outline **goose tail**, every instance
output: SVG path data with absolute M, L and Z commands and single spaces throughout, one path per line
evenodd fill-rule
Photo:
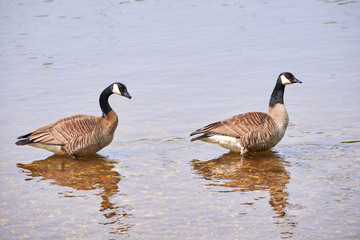
M 19 146 L 24 145 L 26 145 L 32 142 L 27 138 L 33 133 L 29 133 L 18 137 L 17 139 L 20 139 L 16 142 L 14 143 Z
M 195 137 L 190 140 L 191 142 L 199 140 L 210 137 L 211 136 L 213 135 L 211 134 L 203 132 L 201 129 L 199 129 L 195 131 L 190 134 L 190 136 L 192 136 L 196 135 L 201 134 L 201 135 Z

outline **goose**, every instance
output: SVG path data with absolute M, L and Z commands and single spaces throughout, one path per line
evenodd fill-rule
M 27 145 L 48 150 L 58 155 L 65 155 L 71 158 L 81 157 L 94 154 L 111 143 L 113 139 L 115 130 L 118 124 L 118 116 L 112 109 L 109 104 L 108 99 L 110 95 L 115 94 L 131 99 L 131 97 L 125 85 L 116 81 L 103 90 L 99 98 L 100 107 L 102 111 L 102 116 L 100 117 L 87 115 L 76 115 L 63 118 L 53 123 L 41 127 L 27 134 L 18 137 L 19 140 L 14 144 L 19 145 Z
M 190 136 L 199 135 L 191 139 L 192 142 L 198 140 L 219 145 L 234 152 L 238 152 L 243 155 L 253 151 L 262 151 L 270 149 L 276 145 L 283 137 L 288 126 L 289 118 L 284 103 L 284 91 L 286 85 L 297 83 L 303 83 L 290 72 L 282 72 L 279 76 L 270 98 L 268 113 L 260 112 L 249 112 L 237 115 L 227 119 L 209 124 L 191 133 Z

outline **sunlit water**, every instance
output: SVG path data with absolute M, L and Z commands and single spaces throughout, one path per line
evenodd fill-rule
M 2 239 L 243 239 L 358 239 L 360 235 L 360 162 L 360 67 L 360 3 L 356 1 L 157 1 L 5 1 L 0 2 L 0 69 L 1 73 L 0 106 L 0 235 Z M 63 117 L 82 113 L 101 116 L 97 98 L 101 91 L 115 80 L 126 84 L 133 100 L 112 96 L 110 103 L 119 116 L 119 124 L 113 143 L 89 159 L 73 160 L 55 156 L 44 150 L 14 145 L 16 137 Z M 247 111 L 267 111 L 268 101 L 277 76 L 283 71 L 292 71 L 304 83 L 286 87 L 285 102 L 290 118 L 290 124 L 282 141 L 271 151 L 241 157 L 218 146 L 200 142 L 190 143 L 189 133 L 206 124 Z

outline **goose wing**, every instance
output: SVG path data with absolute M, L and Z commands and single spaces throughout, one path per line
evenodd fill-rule
M 275 129 L 275 123 L 273 119 L 266 113 L 260 112 L 247 112 L 249 113 L 240 114 L 224 120 L 212 123 L 190 134 L 192 135 L 201 134 L 205 134 L 192 140 L 197 140 L 204 137 L 208 137 L 210 135 L 217 134 L 222 135 L 239 138 L 250 135 L 256 132 L 259 133 Z
M 67 117 L 59 120 L 53 123 L 39 128 L 35 130 L 31 133 L 18 138 L 26 138 L 32 143 L 39 143 L 49 145 L 65 145 L 69 142 L 80 137 L 83 137 L 90 134 L 98 128 L 97 121 L 97 117 L 93 116 L 85 115 L 74 115 L 76 116 Z

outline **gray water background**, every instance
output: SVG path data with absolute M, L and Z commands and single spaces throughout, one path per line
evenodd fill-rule
M 2 239 L 275 239 L 283 238 L 302 239 L 358 239 L 360 235 L 359 183 L 360 157 L 360 76 L 360 5 L 358 1 L 277 1 L 164 1 L 160 0 L 130 1 L 50 1 L 5 1 L 0 2 L 0 82 L 0 235 Z M 133 100 L 112 96 L 110 103 L 119 116 L 119 124 L 113 143 L 90 159 L 75 161 L 57 157 L 44 150 L 14 145 L 16 137 L 63 117 L 78 114 L 101 115 L 97 97 L 105 87 L 116 80 L 126 84 Z M 304 83 L 286 87 L 285 102 L 290 118 L 290 124 L 282 141 L 270 152 L 255 154 L 245 158 L 232 154 L 218 146 L 199 142 L 189 143 L 189 133 L 206 124 L 248 111 L 267 111 L 268 102 L 278 74 L 289 70 Z

